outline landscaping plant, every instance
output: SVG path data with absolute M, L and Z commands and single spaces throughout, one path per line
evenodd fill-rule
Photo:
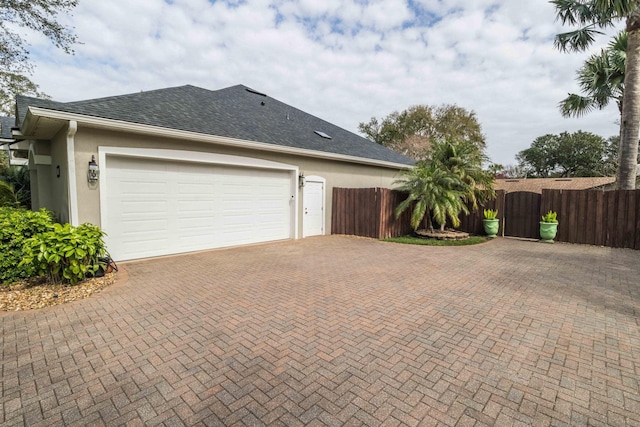
M 542 222 L 547 223 L 558 223 L 557 217 L 557 213 L 553 211 L 550 210 L 548 213 L 542 216 Z
M 469 213 L 469 205 L 473 209 L 495 196 L 493 174 L 482 169 L 482 164 L 487 158 L 482 149 L 467 141 L 445 141 L 432 141 L 430 156 L 427 160 L 417 162 L 413 168 L 403 171 L 401 179 L 395 181 L 398 190 L 408 193 L 408 197 L 395 208 L 396 219 L 408 208 L 412 208 L 411 225 L 415 231 L 425 217 L 428 230 L 433 231 L 432 217 L 439 225 L 443 232 L 448 218 L 454 227 L 460 226 L 459 213 Z
M 484 219 L 493 220 L 497 219 L 498 211 L 498 210 L 485 209 L 484 212 Z
M 11 283 L 29 276 L 29 270 L 27 266 L 19 264 L 24 257 L 23 248 L 23 244 L 25 240 L 33 236 L 53 229 L 53 224 L 52 213 L 44 209 L 35 212 L 23 209 L 8 207 L 0 207 L 0 284 L 6 284 Z
M 76 227 L 69 224 L 54 224 L 53 230 L 38 234 L 26 240 L 23 247 L 24 253 L 24 258 L 20 265 L 26 266 L 33 274 L 46 276 L 55 283 L 62 282 L 74 284 L 95 273 L 99 267 L 99 257 L 106 253 L 103 238 L 105 234 L 98 226 L 86 223 Z

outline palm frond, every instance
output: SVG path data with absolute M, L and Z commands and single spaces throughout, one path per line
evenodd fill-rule
M 556 17 L 563 25 L 583 25 L 593 21 L 595 12 L 591 2 L 586 2 L 578 0 L 551 0 L 550 2 L 555 6 L 557 14 Z
M 577 94 L 569 94 L 566 98 L 559 103 L 559 107 L 561 111 L 562 117 L 581 117 L 595 109 L 595 105 L 592 98 L 590 97 L 581 96 Z
M 555 48 L 563 52 L 574 51 L 578 51 L 578 52 L 586 50 L 595 40 L 595 35 L 603 34 L 603 32 L 596 30 L 594 25 L 589 25 L 576 30 L 558 34 L 555 36 L 554 43 Z

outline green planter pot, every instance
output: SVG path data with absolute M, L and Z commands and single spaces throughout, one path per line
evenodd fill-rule
M 553 243 L 555 237 L 557 233 L 558 223 L 554 223 L 540 222 L 540 233 L 541 241 L 548 243 Z
M 499 228 L 499 224 L 500 220 L 498 219 L 484 219 L 483 221 L 485 233 L 486 233 L 488 237 L 493 238 L 497 236 Z

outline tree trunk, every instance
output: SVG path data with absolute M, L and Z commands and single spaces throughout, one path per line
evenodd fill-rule
M 622 109 L 622 121 L 621 125 L 624 129 L 620 143 L 620 150 L 618 170 L 616 179 L 618 189 L 628 190 L 635 189 L 636 185 L 637 165 L 638 145 L 640 138 L 640 8 L 637 8 L 627 20 L 628 41 Z

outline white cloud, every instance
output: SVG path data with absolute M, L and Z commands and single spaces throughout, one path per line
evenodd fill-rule
M 562 119 L 556 105 L 568 92 L 578 90 L 573 76 L 588 54 L 563 54 L 553 49 L 553 36 L 561 30 L 549 2 L 519 2 L 504 0 L 414 0 L 417 9 L 396 0 L 345 1 L 341 0 L 232 0 L 211 2 L 207 0 L 139 1 L 112 0 L 108 2 L 80 2 L 71 21 L 81 42 L 73 58 L 51 48 L 42 38 L 32 37 L 37 80 L 43 90 L 62 102 L 189 84 L 215 89 L 243 83 L 299 108 L 356 132 L 358 123 L 418 104 L 455 104 L 476 112 L 487 137 L 489 154 L 496 163 L 514 163 L 514 155 L 542 134 L 583 129 L 607 137 L 617 133 L 615 106 L 582 119 Z M 608 42 L 605 36 L 594 49 Z

